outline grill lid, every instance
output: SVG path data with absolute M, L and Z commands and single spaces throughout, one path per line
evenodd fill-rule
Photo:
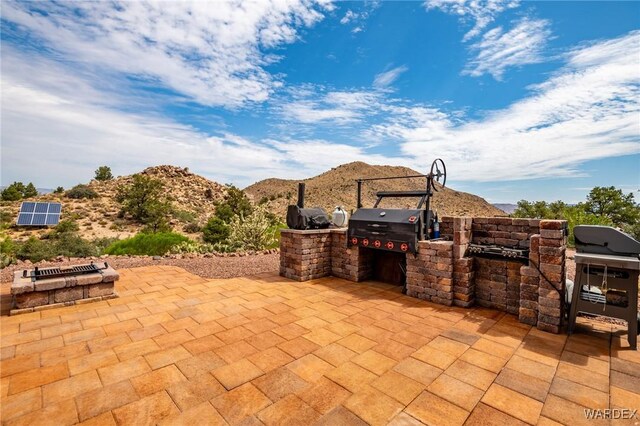
M 392 209 L 370 208 L 361 208 L 355 211 L 349 221 L 367 221 L 381 223 L 397 223 L 414 224 L 419 223 L 424 210 L 418 209 Z
M 574 227 L 574 233 L 576 249 L 578 253 L 593 253 L 618 256 L 631 256 L 638 257 L 640 254 L 640 243 L 629 235 L 612 227 L 591 225 L 580 225 Z

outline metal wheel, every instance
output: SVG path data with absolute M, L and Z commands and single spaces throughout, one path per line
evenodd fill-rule
M 446 168 L 445 164 L 442 159 L 438 158 L 438 159 L 434 160 L 431 166 L 430 174 L 436 182 L 440 183 L 443 188 L 446 183 Z M 437 192 L 438 191 L 435 185 L 433 185 L 433 189 Z M 442 182 L 440 181 L 442 178 Z

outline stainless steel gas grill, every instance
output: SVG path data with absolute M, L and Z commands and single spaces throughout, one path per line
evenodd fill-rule
M 357 209 L 349 220 L 347 246 L 358 246 L 381 250 L 405 253 L 416 253 L 418 249 L 418 241 L 428 239 L 430 230 L 433 220 L 433 215 L 430 209 L 430 198 L 437 189 L 433 181 L 440 182 L 443 187 L 446 183 L 446 167 L 441 159 L 437 159 L 432 164 L 430 173 L 426 175 L 419 175 L 361 179 L 357 180 Z M 417 178 L 416 177 L 426 178 L 426 189 L 422 191 L 381 191 L 376 193 L 377 199 L 373 208 L 362 208 L 362 182 L 379 180 Z M 379 208 L 380 203 L 386 198 L 401 198 L 415 197 L 420 199 L 416 209 L 391 209 Z
M 582 225 L 574 227 L 574 233 L 577 252 L 575 256 L 576 274 L 569 320 L 569 333 L 573 332 L 578 311 L 621 319 L 628 322 L 628 340 L 632 348 L 637 348 L 638 321 L 638 279 L 640 271 L 640 243 L 627 234 L 611 227 Z

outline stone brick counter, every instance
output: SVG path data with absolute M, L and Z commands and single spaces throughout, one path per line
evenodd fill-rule
M 543 330 L 556 333 L 560 331 L 564 314 L 566 221 L 505 218 L 483 218 L 443 217 L 441 225 L 441 240 L 420 241 L 418 255 L 406 254 L 406 295 L 449 306 L 469 307 L 477 305 L 508 312 L 518 316 L 519 320 Z M 356 282 L 371 279 L 375 258 L 373 249 L 360 247 L 347 247 L 347 229 L 307 230 L 281 230 L 280 261 L 280 275 L 299 281 L 304 281 L 331 275 Z M 529 259 L 487 258 L 467 255 L 470 243 L 491 244 L 529 250 Z
M 105 263 L 106 268 L 97 272 L 65 277 L 49 278 L 33 281 L 30 276 L 24 278 L 23 271 L 15 271 L 14 280 L 11 287 L 11 292 L 13 299 L 11 315 L 36 311 L 77 304 L 103 300 L 117 297 L 115 290 L 115 282 L 119 277 L 119 273 Z M 33 270 L 27 270 L 28 276 Z M 99 263 L 97 267 L 103 267 Z

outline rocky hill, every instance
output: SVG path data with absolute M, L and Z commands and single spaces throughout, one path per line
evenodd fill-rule
M 310 207 L 320 206 L 330 213 L 339 205 L 349 211 L 356 208 L 356 179 L 361 178 L 403 176 L 421 174 L 409 168 L 397 166 L 375 166 L 360 162 L 352 162 L 332 169 L 320 175 L 303 180 L 306 185 L 306 195 L 305 206 Z M 440 191 L 436 193 L 432 199 L 432 209 L 436 210 L 440 216 L 448 215 L 469 216 L 506 216 L 505 212 L 493 206 L 481 197 L 452 189 L 439 187 Z M 269 209 L 278 216 L 285 218 L 287 205 L 296 203 L 297 195 L 297 180 L 288 180 L 271 178 L 256 183 L 244 189 L 255 202 L 266 202 Z M 376 199 L 375 193 L 379 191 L 423 190 L 426 182 L 424 178 L 413 178 L 409 179 L 387 180 L 363 183 L 363 206 L 372 206 Z M 382 206 L 402 208 L 408 207 L 414 208 L 418 200 L 406 198 L 402 199 L 384 199 Z
M 141 229 L 140 225 L 118 217 L 120 206 L 115 197 L 118 186 L 130 184 L 133 176 L 123 176 L 107 181 L 99 181 L 93 180 L 87 184 L 99 195 L 94 199 L 71 199 L 60 194 L 44 194 L 29 200 L 40 201 L 57 201 L 63 204 L 63 218 L 71 218 L 76 220 L 80 227 L 81 234 L 86 238 L 123 237 L 133 235 Z M 193 173 L 187 169 L 168 165 L 145 168 L 141 173 L 162 181 L 164 194 L 172 203 L 176 211 L 170 225 L 177 231 L 185 233 L 183 229 L 186 224 L 191 222 L 203 225 L 215 210 L 214 203 L 224 197 L 226 190 L 224 186 Z M 21 227 L 6 230 L 13 239 L 23 240 L 32 235 L 40 235 L 46 233 L 47 229 L 30 229 Z M 15 202 L 3 202 L 1 210 L 8 212 L 13 221 L 17 217 L 20 201 Z

